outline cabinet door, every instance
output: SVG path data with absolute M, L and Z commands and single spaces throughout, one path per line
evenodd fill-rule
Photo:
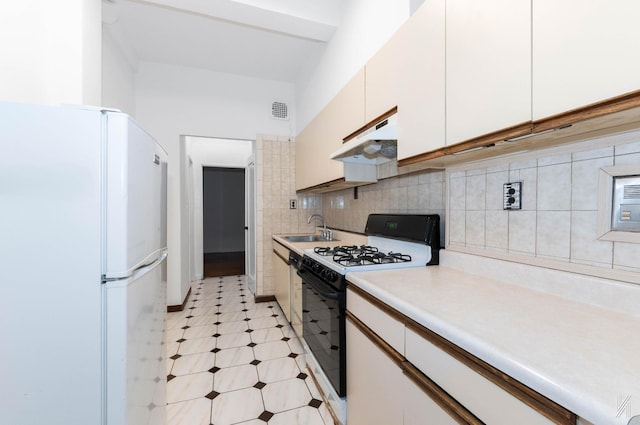
M 405 48 L 402 27 L 367 63 L 365 67 L 365 120 L 367 123 L 374 120 L 394 107 L 398 105 L 398 90 L 401 79 L 399 64 L 399 59 Z
M 329 158 L 330 154 L 339 148 L 342 143 L 341 133 L 336 123 L 340 121 L 342 111 L 339 95 L 328 104 L 300 134 L 296 139 L 296 190 L 304 189 L 344 177 L 344 170 L 343 163 Z
M 445 146 L 445 0 L 429 0 L 422 5 L 396 35 L 397 43 L 403 46 L 397 59 L 396 70 L 398 85 L 398 159 L 402 159 Z
M 346 324 L 347 358 L 347 397 L 348 401 L 347 420 L 348 425 L 370 425 L 374 424 L 395 425 L 401 425 L 403 421 L 402 406 L 402 398 L 399 390 L 402 384 L 402 372 L 388 357 L 348 320 Z
M 632 91 L 640 89 L 640 56 L 637 51 L 640 34 L 640 2 L 633 0 L 565 0 L 560 2 L 552 0 L 536 0 L 533 5 L 533 119 L 539 119 Z
M 443 425 L 456 425 L 459 423 L 454 419 L 417 386 L 417 385 L 408 378 L 403 375 L 402 382 L 402 387 L 401 391 L 404 401 L 404 425 L 424 425 L 425 423 Z
M 531 121 L 531 0 L 456 0 L 446 2 L 446 134 L 447 144 L 452 144 L 526 122 Z
M 432 343 L 411 330 L 406 329 L 406 359 L 462 405 L 486 424 L 505 425 L 519 424 L 524 425 L 551 425 L 553 422 L 512 395 L 456 359 Z
M 360 128 L 366 124 L 365 115 L 365 72 L 362 68 L 355 75 L 345 86 L 341 91 L 339 95 L 339 100 L 338 115 L 332 126 L 338 126 L 340 135 L 340 143 L 347 136 Z
M 285 248 L 274 242 L 274 248 L 272 257 L 273 265 L 274 293 L 277 301 L 284 313 L 287 320 L 290 321 L 290 279 L 289 266 L 286 261 L 288 257 L 288 250 L 285 255 L 284 252 Z

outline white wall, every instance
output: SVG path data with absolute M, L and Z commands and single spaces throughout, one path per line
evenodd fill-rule
M 295 134 L 294 122 L 295 114 L 291 113 L 291 121 L 276 120 L 271 118 L 271 103 L 276 100 L 294 104 L 294 84 L 243 77 L 191 68 L 142 62 L 136 75 L 136 95 L 135 100 L 136 118 L 165 148 L 169 154 L 168 235 L 168 305 L 181 305 L 189 289 L 189 269 L 188 208 L 181 198 L 180 183 L 180 135 L 206 136 L 233 139 L 255 139 L 258 133 L 288 136 Z
M 344 14 L 339 27 L 329 43 L 321 58 L 310 59 L 296 84 L 297 130 L 301 132 L 313 118 L 391 37 L 400 26 L 410 17 L 410 0 L 348 0 Z
M 102 62 L 103 66 L 102 77 L 102 104 L 101 106 L 118 109 L 134 117 L 135 117 L 135 66 L 128 61 L 111 35 L 110 31 L 103 31 L 102 46 Z
M 27 103 L 48 104 L 86 104 L 99 105 L 101 101 L 101 14 L 102 1 L 98 0 L 65 0 L 64 5 L 46 0 L 0 1 L 0 40 L 0 99 Z

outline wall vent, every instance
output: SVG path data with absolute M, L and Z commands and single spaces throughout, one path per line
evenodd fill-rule
M 282 120 L 288 120 L 288 107 L 286 103 L 277 101 L 273 101 L 271 109 L 272 118 Z

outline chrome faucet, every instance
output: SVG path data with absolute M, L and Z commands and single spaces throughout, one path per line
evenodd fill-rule
M 310 224 L 313 218 L 314 219 L 320 219 L 322 222 L 323 229 L 321 229 L 320 234 L 322 237 L 328 240 L 332 240 L 332 230 L 326 228 L 326 225 L 325 220 L 323 216 L 319 214 L 313 214 L 308 218 L 307 223 Z

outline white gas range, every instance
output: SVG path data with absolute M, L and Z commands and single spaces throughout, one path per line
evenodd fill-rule
M 368 217 L 365 232 L 368 236 L 367 244 L 359 246 L 341 246 L 329 248 L 315 248 L 306 250 L 298 273 L 303 282 L 303 337 L 307 350 L 307 363 L 336 415 L 343 424 L 346 420 L 346 352 L 345 329 L 346 293 L 346 276 L 348 272 L 379 270 L 435 265 L 439 264 L 440 234 L 440 217 L 436 215 L 407 215 L 373 214 Z

